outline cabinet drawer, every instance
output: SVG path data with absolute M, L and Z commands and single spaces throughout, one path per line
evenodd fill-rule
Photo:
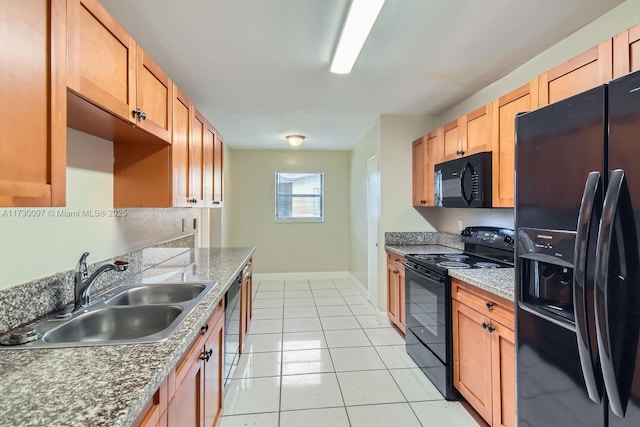
M 452 298 L 472 308 L 507 327 L 514 330 L 514 303 L 503 298 L 483 290 L 454 278 L 452 281 Z
M 403 263 L 405 259 L 404 256 L 403 256 L 391 251 L 387 251 L 387 261 L 392 263 L 396 263 L 397 264 L 402 265 L 402 261 Z

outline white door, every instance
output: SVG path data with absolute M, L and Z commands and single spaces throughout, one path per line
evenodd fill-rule
M 377 307 L 378 303 L 378 232 L 380 216 L 380 173 L 378 167 L 377 155 L 368 160 L 367 167 L 367 233 L 368 263 L 368 291 L 369 299 L 373 305 Z

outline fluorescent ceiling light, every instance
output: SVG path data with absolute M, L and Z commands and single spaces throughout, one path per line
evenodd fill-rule
M 337 74 L 345 74 L 350 73 L 355 62 L 383 5 L 385 0 L 352 0 L 351 6 L 334 56 L 330 71 Z

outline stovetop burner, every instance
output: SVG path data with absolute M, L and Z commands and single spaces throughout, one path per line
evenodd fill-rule
M 469 268 L 473 267 L 470 264 L 461 262 L 451 261 L 444 261 L 436 264 L 436 266 L 444 268 L 449 268 L 462 269 Z
M 431 255 L 429 254 L 425 255 L 421 254 L 417 254 L 413 257 L 423 260 L 427 260 L 430 261 L 439 258 L 439 255 Z
M 491 269 L 495 268 L 499 268 L 501 267 L 499 264 L 491 262 L 477 262 L 473 265 L 479 268 Z
M 441 257 L 457 261 L 461 261 L 469 258 L 469 256 L 464 254 L 442 254 Z

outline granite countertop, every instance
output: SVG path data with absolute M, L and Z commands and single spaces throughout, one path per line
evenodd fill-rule
M 450 253 L 460 253 L 461 250 L 445 246 L 439 245 L 427 244 L 429 245 L 386 245 L 384 249 L 392 251 L 400 255 L 405 256 L 408 254 L 427 254 Z
M 5 350 L 0 355 L 0 426 L 110 426 L 130 426 L 163 381 L 195 339 L 201 326 L 208 318 L 231 284 L 254 252 L 255 248 L 206 248 L 189 250 L 134 277 L 133 283 L 178 282 L 218 282 L 218 286 L 204 298 L 169 339 L 161 343 L 29 350 Z
M 515 301 L 514 289 L 515 275 L 514 268 L 500 268 L 496 269 L 453 269 L 449 270 L 449 275 L 470 284 L 511 301 Z

